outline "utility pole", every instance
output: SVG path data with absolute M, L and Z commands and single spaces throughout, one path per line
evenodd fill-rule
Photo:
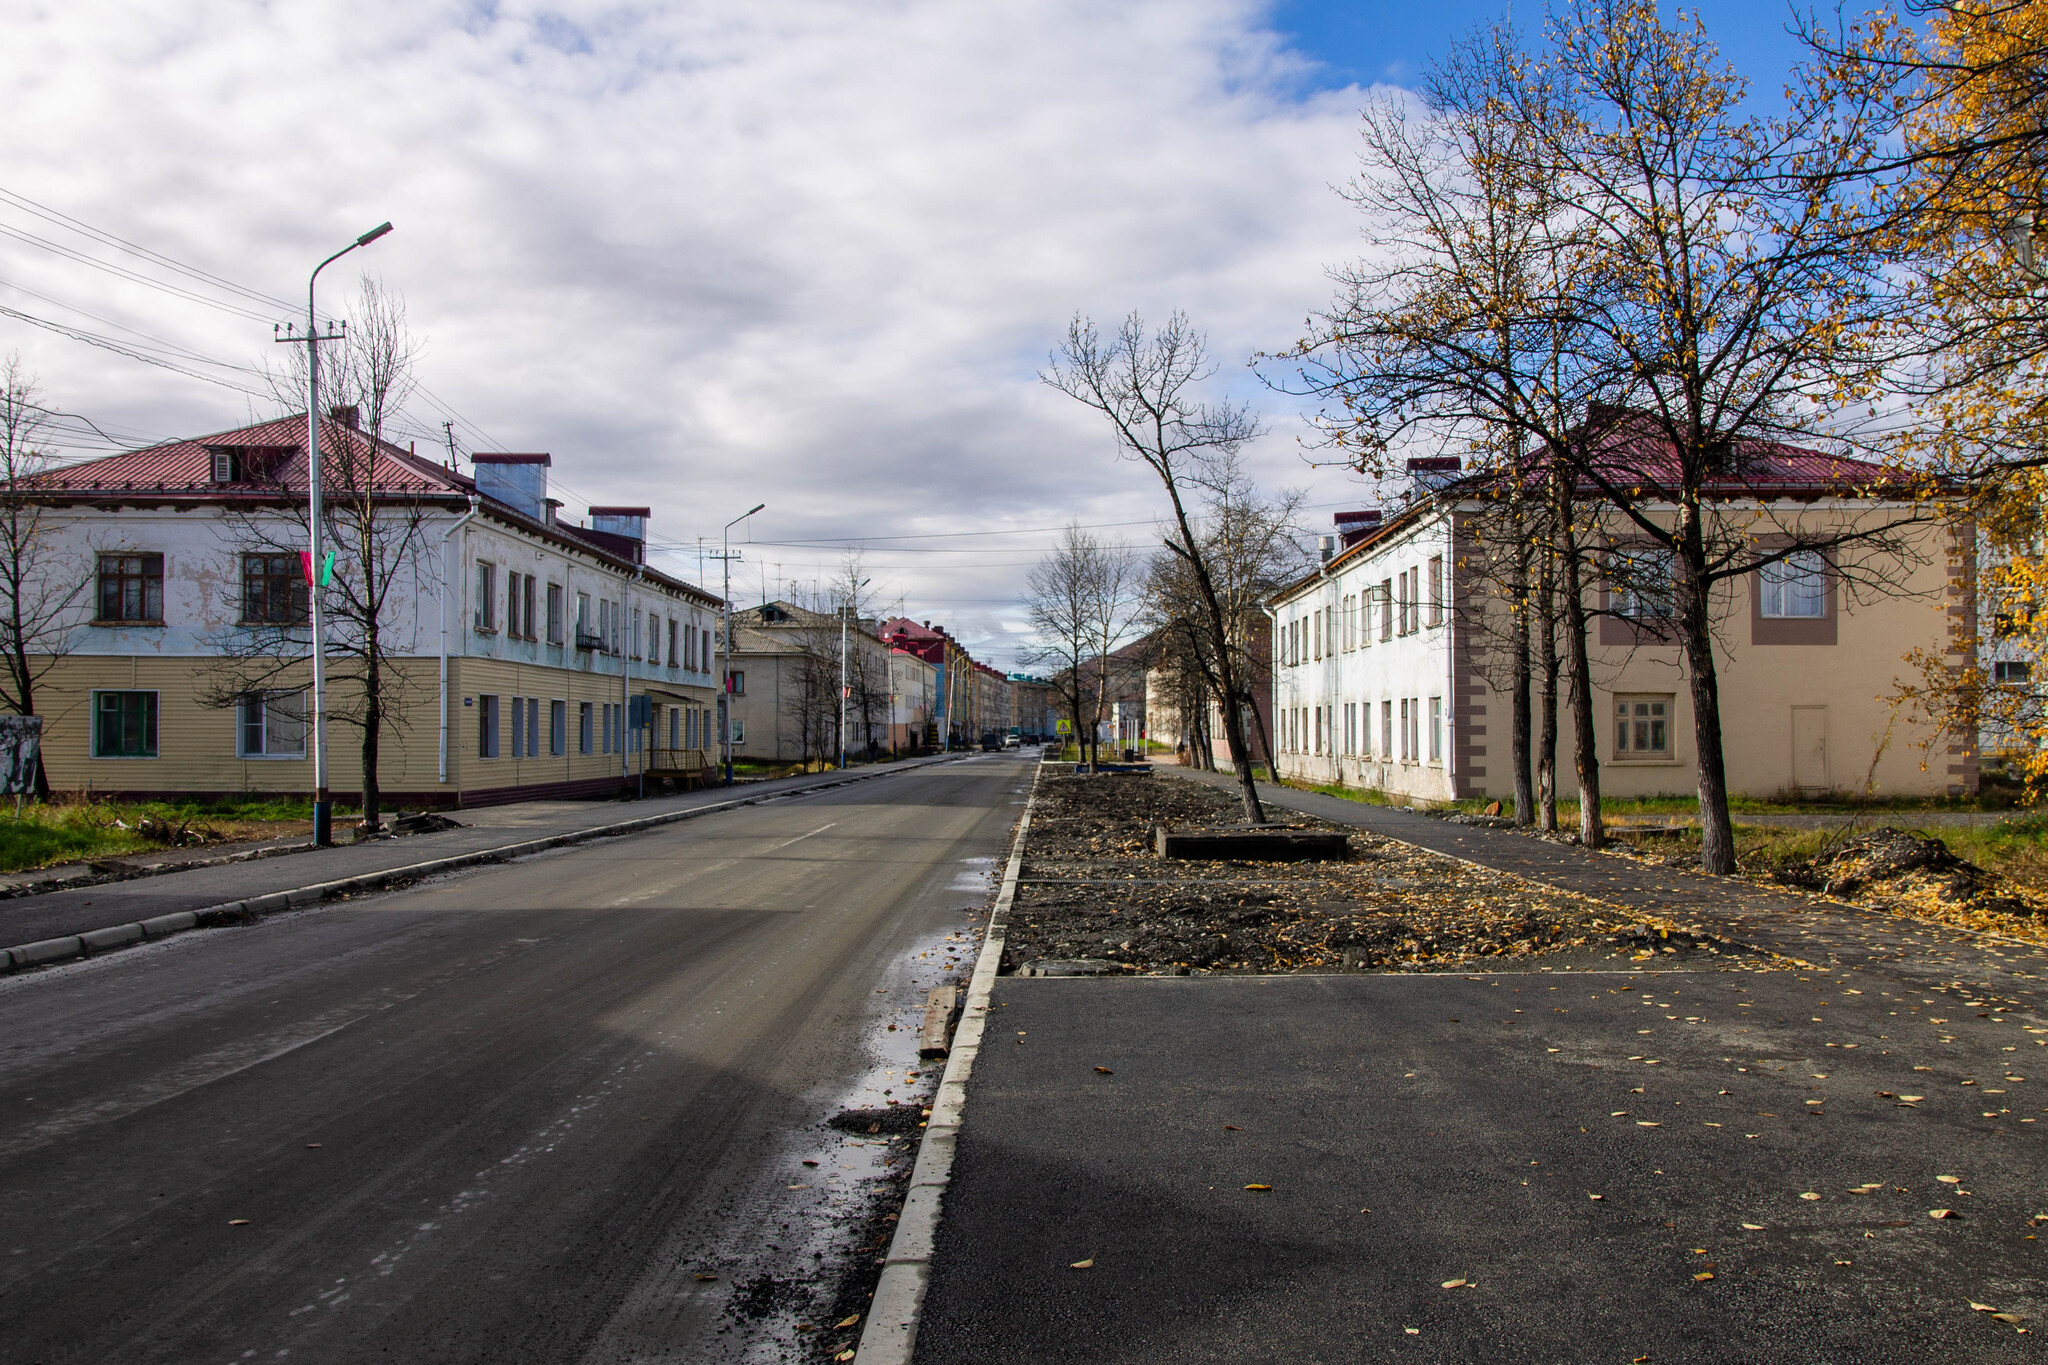
M 730 572 L 731 553 L 729 543 L 730 529 L 765 508 L 765 503 L 761 503 L 725 524 L 721 557 L 724 573 L 724 586 L 721 605 L 721 655 L 720 736 L 723 753 L 724 785 L 731 786 L 733 781 L 731 695 Z
M 456 443 L 452 429 L 452 421 L 444 420 L 443 424 L 445 441 L 449 452 L 449 467 L 451 471 L 455 469 L 458 459 Z

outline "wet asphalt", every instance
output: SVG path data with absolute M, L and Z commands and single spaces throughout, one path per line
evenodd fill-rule
M 2048 1357 L 2048 1173 L 2048 1023 L 2033 1005 L 2039 955 L 2015 954 L 1992 987 L 1866 963 L 1828 972 L 1698 964 L 1694 969 L 1283 977 L 999 980 L 960 1139 L 915 1357 L 928 1365 L 1052 1362 L 1656 1362 L 2020 1362 Z
M 0 981 L 0 1362 L 761 1360 L 818 1358 L 819 1338 L 793 1333 L 860 1255 L 848 1242 L 900 1151 L 822 1126 L 841 1107 L 918 1101 L 934 1079 L 915 1062 L 915 1024 L 926 988 L 972 961 L 964 932 L 1023 800 L 1028 764 L 992 755 L 612 840 Z

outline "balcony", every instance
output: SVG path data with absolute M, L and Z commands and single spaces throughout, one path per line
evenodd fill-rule
M 606 652 L 606 642 L 604 636 L 600 633 L 586 630 L 579 627 L 575 632 L 576 646 L 577 650 L 590 651 L 601 653 Z

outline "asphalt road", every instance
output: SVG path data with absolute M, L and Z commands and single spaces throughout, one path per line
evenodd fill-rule
M 1828 972 L 1739 970 L 1122 979 L 1003 979 L 997 983 L 945 1201 L 915 1358 L 933 1365 L 1153 1362 L 1498 1362 L 1502 1365 L 1848 1365 L 1852 1362 L 2024 1362 L 2048 1357 L 2047 1218 L 2048 1028 L 2033 1009 L 1965 985 L 1932 986 L 1877 967 Z
M 856 1220 L 890 1150 L 819 1127 L 840 1107 L 918 1097 L 913 1027 L 924 992 L 967 947 L 962 931 L 1023 802 L 1030 764 L 995 755 L 683 823 L 234 929 L 213 930 L 0 984 L 0 1362 L 770 1360 L 818 1341 L 784 1334 L 846 1250 L 835 1230 Z

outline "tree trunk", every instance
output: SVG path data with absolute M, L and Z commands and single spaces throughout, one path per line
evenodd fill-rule
M 378 774 L 382 714 L 381 673 L 377 638 L 374 632 L 369 635 L 364 681 L 365 703 L 361 753 L 362 771 L 362 819 L 365 833 L 374 832 L 379 828 L 381 797 Z M 523 723 L 522 718 L 515 717 L 515 725 Z
M 1548 538 L 1537 548 L 1540 555 L 1536 606 L 1541 700 L 1537 744 L 1538 826 L 1547 833 L 1557 832 L 1557 711 L 1560 664 L 1557 647 L 1555 539 Z
M 1579 832 L 1582 847 L 1597 850 L 1604 846 L 1596 726 L 1587 642 L 1588 614 L 1584 605 L 1581 555 L 1571 523 L 1572 507 L 1569 495 L 1559 497 L 1567 659 L 1573 715 L 1575 750 L 1574 755 L 1580 807 Z
M 1534 822 L 1534 800 L 1531 779 L 1531 715 L 1530 606 L 1528 587 L 1528 556 L 1524 545 L 1515 546 L 1515 569 L 1511 583 L 1513 622 L 1512 640 L 1511 725 L 1511 758 L 1515 825 L 1526 827 Z M 1515 521 L 1517 531 L 1526 530 L 1526 518 L 1518 508 Z
M 1702 838 L 1701 868 L 1711 875 L 1732 875 L 1736 870 L 1732 825 L 1729 816 L 1716 667 L 1713 651 L 1708 587 L 1704 580 L 1704 549 L 1698 530 L 1698 515 L 1695 509 L 1679 537 L 1680 602 L 1678 627 L 1685 655 L 1698 761 L 1698 796 Z

